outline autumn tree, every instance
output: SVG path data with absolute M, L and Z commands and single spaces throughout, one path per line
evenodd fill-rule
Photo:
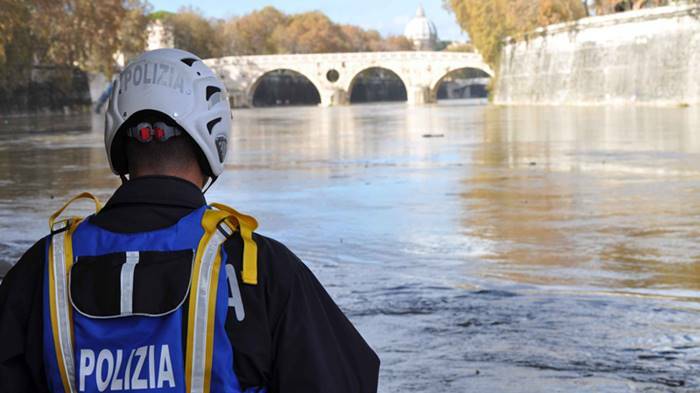
M 22 60 L 47 64 L 76 66 L 88 70 L 98 70 L 108 73 L 113 71 L 114 63 L 113 55 L 119 50 L 142 50 L 145 44 L 145 29 L 147 22 L 145 15 L 147 8 L 146 4 L 139 0 L 104 0 L 99 3 L 99 7 L 89 0 L 38 0 L 30 1 L 0 0 L 0 36 L 1 54 L 11 51 Z M 19 61 L 13 57 L 14 64 Z
M 367 31 L 357 26 L 345 24 L 339 26 L 342 37 L 348 50 L 355 52 L 359 52 L 376 50 L 380 45 L 382 38 L 378 31 L 372 30 Z
M 414 49 L 414 45 L 413 42 L 404 36 L 396 35 L 390 35 L 376 42 L 370 47 L 370 51 L 409 51 Z
M 460 25 L 469 35 L 474 45 L 482 55 L 487 63 L 497 69 L 503 41 L 507 36 L 520 37 L 527 34 L 538 27 L 577 19 L 585 16 L 586 11 L 581 0 L 445 0 L 446 6 L 453 11 Z
M 475 50 L 474 45 L 470 42 L 466 42 L 468 43 L 461 43 L 453 45 L 448 46 L 445 50 L 449 52 L 474 52 Z
M 191 52 L 202 58 L 218 57 L 222 56 L 222 43 L 220 35 L 216 33 L 219 21 L 209 20 L 202 15 L 200 11 L 190 7 L 180 8 L 177 13 L 170 13 L 164 12 L 157 16 L 162 19 L 163 23 L 167 25 L 172 29 L 173 33 L 174 46 L 181 49 Z
M 27 27 L 23 26 L 22 20 L 28 20 L 29 16 L 29 9 L 22 0 L 0 0 L 0 64 L 4 63 L 6 59 L 6 48 L 13 40 L 16 34 L 23 34 L 20 30 L 24 27 L 24 35 L 28 35 Z
M 288 15 L 273 7 L 269 6 L 242 16 L 232 18 L 218 25 L 217 34 L 222 42 L 221 49 L 224 55 L 250 55 L 288 53 L 312 53 L 410 50 L 414 47 L 411 42 L 402 36 L 393 36 L 383 37 L 377 30 L 366 30 L 358 26 L 334 23 L 322 12 L 310 12 Z
M 274 53 L 278 52 L 277 43 L 273 38 L 274 31 L 280 26 L 286 26 L 288 18 L 285 14 L 273 7 L 269 6 L 241 17 L 234 17 L 221 24 L 222 49 L 224 53 L 242 55 L 253 55 Z
M 145 15 L 148 10 L 147 4 L 140 0 L 102 0 L 97 7 L 91 0 L 0 0 L 0 83 L 4 89 L 11 89 L 15 86 L 28 83 L 30 71 L 39 65 L 68 70 L 77 67 L 84 70 L 97 71 L 110 75 L 115 71 L 114 53 L 138 53 L 145 47 L 147 19 Z
M 295 14 L 289 18 L 289 22 L 285 25 L 280 26 L 273 32 L 273 38 L 277 44 L 280 53 L 312 53 L 335 52 L 344 52 L 350 50 L 350 45 L 345 40 L 341 28 L 335 24 L 324 14 L 318 11 Z

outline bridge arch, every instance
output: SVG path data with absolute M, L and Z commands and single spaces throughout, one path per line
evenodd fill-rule
M 439 75 L 435 78 L 433 80 L 430 85 L 430 95 L 433 102 L 437 100 L 438 91 L 441 85 L 448 77 L 452 76 L 461 71 L 473 70 L 475 75 L 473 77 L 474 79 L 479 78 L 493 78 L 493 72 L 490 68 L 486 67 L 481 67 L 477 65 L 465 65 L 463 66 L 452 67 L 448 69 L 440 76 Z
M 259 73 L 255 76 L 251 78 L 252 82 L 248 88 L 246 93 L 250 106 L 255 106 L 255 96 L 258 89 L 268 76 L 269 77 L 276 73 L 285 72 L 302 77 L 307 81 L 308 81 L 315 91 L 317 97 L 316 104 L 321 103 L 321 85 L 314 78 L 303 71 L 290 67 L 274 67 L 276 68 L 271 68 Z
M 440 51 L 436 52 L 412 51 L 401 51 L 397 52 L 372 52 L 304 54 L 234 56 L 206 60 L 204 61 L 218 72 L 226 82 L 233 106 L 250 106 L 253 95 L 265 74 L 272 71 L 282 69 L 296 72 L 308 79 L 321 96 L 321 105 L 341 105 L 346 104 L 359 75 L 369 68 L 379 67 L 393 72 L 402 83 L 408 94 L 408 103 L 421 105 L 431 103 L 431 93 L 449 73 L 462 68 L 473 68 L 482 70 L 492 77 L 494 73 L 478 53 Z M 338 74 L 329 74 L 329 70 L 336 70 Z M 366 86 L 372 86 L 368 81 Z
M 383 65 L 370 65 L 372 66 L 365 67 L 355 71 L 347 84 L 344 88 L 347 93 L 347 99 L 349 103 L 352 103 L 353 91 L 360 77 L 364 74 L 374 71 L 382 71 L 387 72 L 401 83 L 403 89 L 402 98 L 401 100 L 406 101 L 409 88 L 409 84 L 406 77 L 402 76 L 400 72 L 391 66 Z

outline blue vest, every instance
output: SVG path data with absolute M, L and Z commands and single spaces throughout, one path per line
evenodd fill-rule
M 52 234 L 47 244 L 47 259 L 44 274 L 43 323 L 44 362 L 50 391 L 63 393 L 130 391 L 159 392 L 243 392 L 233 369 L 233 349 L 225 329 L 225 321 L 231 305 L 241 321 L 243 311 L 236 277 L 227 281 L 226 256 L 221 244 L 235 231 L 239 231 L 244 243 L 242 281 L 247 284 L 257 284 L 257 249 L 251 233 L 258 225 L 254 219 L 225 206 L 214 204 L 197 209 L 170 227 L 148 232 L 129 234 L 109 232 L 77 217 L 54 222 L 72 200 L 50 218 Z M 82 194 L 73 199 L 93 198 L 99 211 L 99 202 L 89 194 Z M 264 389 L 250 388 L 245 392 L 264 392 Z M 233 305 L 229 295 L 229 288 L 233 293 Z

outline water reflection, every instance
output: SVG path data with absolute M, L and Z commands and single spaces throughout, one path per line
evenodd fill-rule
M 0 120 L 0 222 L 0 278 L 33 242 L 46 235 L 48 228 L 47 219 L 49 214 L 79 190 L 90 190 L 105 200 L 119 181 L 111 174 L 105 159 L 100 117 L 85 115 L 73 116 L 58 116 L 27 118 L 11 118 Z M 78 211 L 87 214 L 90 210 L 87 206 L 77 206 Z
M 230 204 L 260 219 L 260 232 L 283 241 L 305 261 L 382 358 L 380 392 L 529 391 L 697 391 L 700 386 L 699 288 L 699 235 L 700 141 L 697 110 L 678 108 L 502 108 L 451 101 L 419 108 L 400 104 L 236 110 L 227 170 L 207 195 L 208 200 Z M 0 132 L 0 275 L 34 240 L 46 234 L 46 217 L 71 195 L 87 189 L 106 199 L 119 182 L 109 171 L 102 143 L 102 118 L 89 116 L 4 120 Z M 90 205 L 77 206 L 77 213 L 88 213 Z
M 698 124 L 697 111 L 667 108 L 491 108 L 485 112 L 483 142 L 474 153 L 472 174 L 464 179 L 462 196 L 464 207 L 463 225 L 465 233 L 494 241 L 494 254 L 485 256 L 495 262 L 486 271 L 487 275 L 521 282 L 634 289 L 643 288 L 700 290 L 697 237 L 699 227 L 695 219 L 700 211 L 697 193 L 700 175 L 700 139 L 694 131 Z

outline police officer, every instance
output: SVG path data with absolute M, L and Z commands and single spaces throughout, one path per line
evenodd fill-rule
M 111 168 L 124 181 L 102 209 L 95 198 L 97 213 L 84 219 L 64 217 L 62 208 L 50 219 L 51 234 L 31 247 L 8 273 L 0 287 L 0 392 L 92 392 L 115 391 L 199 392 L 374 392 L 377 388 L 379 360 L 307 267 L 282 244 L 255 233 L 256 220 L 222 204 L 207 204 L 201 189 L 221 175 L 231 128 L 231 114 L 224 85 L 196 55 L 177 49 L 161 49 L 144 53 L 128 65 L 114 82 L 106 117 L 105 144 Z M 78 197 L 95 199 L 86 193 Z

